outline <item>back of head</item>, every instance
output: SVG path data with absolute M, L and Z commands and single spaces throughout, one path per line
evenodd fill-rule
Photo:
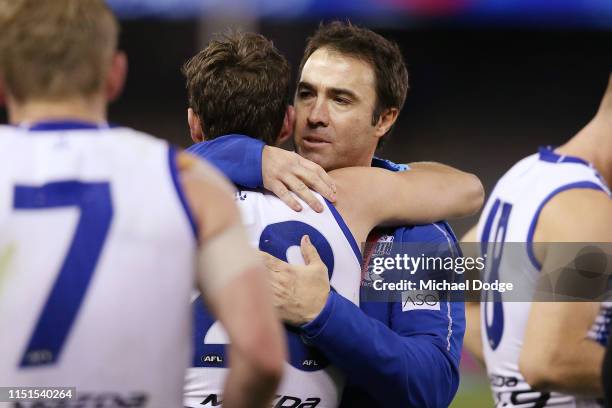
M 380 116 L 386 109 L 393 108 L 401 110 L 404 104 L 409 85 L 408 80 L 408 72 L 401 52 L 397 44 L 366 28 L 357 26 L 347 22 L 334 21 L 330 23 L 322 23 L 312 36 L 308 40 L 301 62 L 298 75 L 300 76 L 305 63 L 314 52 L 322 48 L 364 61 L 372 67 L 376 81 L 375 90 L 377 98 L 372 117 L 372 125 L 376 124 Z M 379 146 L 383 139 L 382 137 L 379 142 Z
M 0 0 L 0 73 L 8 94 L 21 103 L 32 100 L 54 101 L 66 98 L 91 96 L 103 90 L 105 75 L 117 46 L 119 27 L 115 17 L 103 0 Z
M 282 127 L 289 98 L 290 72 L 289 64 L 268 39 L 256 33 L 230 33 L 222 36 L 210 42 L 207 46 L 184 65 L 183 72 L 185 76 L 190 106 L 200 120 L 206 141 L 226 134 L 241 133 L 264 141 L 272 145 L 276 140 Z

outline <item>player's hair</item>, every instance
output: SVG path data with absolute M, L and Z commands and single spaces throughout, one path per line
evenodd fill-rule
M 70 97 L 87 97 L 95 94 L 103 89 L 105 76 L 117 46 L 119 26 L 113 14 L 103 0 L 0 0 L 0 73 L 9 92 L 18 102 L 34 99 L 55 100 Z
M 408 72 L 400 50 L 397 44 L 366 28 L 360 27 L 349 22 L 334 21 L 329 23 L 321 23 L 313 35 L 308 38 L 306 47 L 299 68 L 298 78 L 300 78 L 304 66 L 309 57 L 318 49 L 325 48 L 335 52 L 361 60 L 369 64 L 373 68 L 375 79 L 376 103 L 373 110 L 372 125 L 376 124 L 385 109 L 396 108 L 401 111 L 403 107 L 408 89 Z M 385 136 L 389 135 L 394 127 L 391 127 Z M 379 148 L 381 144 L 385 138 L 379 139 Z
M 189 105 L 201 121 L 202 130 L 207 140 L 231 133 L 241 133 L 271 144 L 275 142 L 282 127 L 290 96 L 290 68 L 287 61 L 274 46 L 272 42 L 260 34 L 250 33 L 228 32 L 211 41 L 208 45 L 185 64 L 182 71 L 186 78 Z

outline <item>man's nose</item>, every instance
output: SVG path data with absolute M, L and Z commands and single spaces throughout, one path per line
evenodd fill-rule
M 329 113 L 328 109 L 327 104 L 324 98 L 317 98 L 315 103 L 312 107 L 307 118 L 309 126 L 313 128 L 318 127 L 327 127 L 329 123 Z

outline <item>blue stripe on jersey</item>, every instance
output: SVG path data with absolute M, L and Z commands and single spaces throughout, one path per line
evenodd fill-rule
M 51 131 L 74 130 L 89 130 L 106 129 L 109 127 L 107 123 L 96 123 L 83 121 L 73 120 L 60 120 L 56 121 L 46 121 L 38 122 L 30 126 L 26 126 L 27 130 L 32 131 Z
M 571 183 L 561 186 L 550 193 L 541 203 L 537 209 L 532 219 L 528 233 L 527 240 L 527 249 L 528 255 L 533 265 L 537 270 L 541 270 L 542 266 L 535 256 L 533 248 L 533 238 L 540 213 L 545 205 L 556 195 L 562 192 L 572 189 L 592 189 L 601 191 L 607 194 L 607 193 L 603 187 L 591 181 L 583 181 Z
M 489 212 L 485 225 L 483 229 L 483 233 L 482 237 L 480 241 L 481 247 L 481 256 L 484 256 L 487 252 L 487 245 L 489 244 L 489 240 L 490 232 L 492 228 L 492 224 L 495 216 L 498 210 L 500 204 L 500 200 L 496 199 L 492 207 Z
M 168 149 L 168 160 L 171 177 L 176 191 L 180 201 L 186 214 L 192 229 L 195 238 L 197 239 L 198 235 L 198 231 L 193 214 L 186 199 L 182 186 L 180 183 L 178 172 L 178 168 L 176 162 L 176 157 L 178 153 L 174 147 L 170 146 Z
M 560 155 L 555 153 L 552 146 L 548 146 L 544 147 L 539 147 L 539 159 L 543 161 L 554 163 L 569 163 L 582 164 L 591 167 L 590 163 L 583 159 L 573 156 Z
M 362 261 L 361 253 L 358 245 L 353 235 L 340 214 L 331 202 L 325 199 L 327 205 L 345 236 L 350 245 L 353 250 L 359 264 L 361 265 Z

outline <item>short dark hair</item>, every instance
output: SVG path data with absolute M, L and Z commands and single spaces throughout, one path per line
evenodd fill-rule
M 375 88 L 377 98 L 373 113 L 372 124 L 376 124 L 385 109 L 396 108 L 401 111 L 403 107 L 408 89 L 408 72 L 398 45 L 378 34 L 366 28 L 357 26 L 349 22 L 334 21 L 329 23 L 321 23 L 313 35 L 308 40 L 299 68 L 298 81 L 307 60 L 315 51 L 321 48 L 326 48 L 339 53 L 365 61 L 372 66 L 375 77 Z M 379 148 L 382 142 L 382 137 L 379 142 Z M 391 133 L 392 127 L 387 134 Z
M 272 42 L 260 34 L 229 32 L 212 41 L 205 48 L 184 64 L 182 71 L 186 79 L 189 104 L 202 123 L 202 130 L 207 140 L 231 133 L 241 133 L 271 144 L 275 142 L 282 127 L 290 95 L 290 68 L 287 61 L 274 46 Z

